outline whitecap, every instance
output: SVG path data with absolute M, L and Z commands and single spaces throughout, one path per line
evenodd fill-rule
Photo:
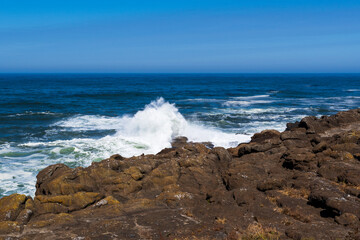
M 252 96 L 247 96 L 233 97 L 233 99 L 244 100 L 251 99 L 266 98 L 270 97 L 270 95 L 254 95 Z
M 206 103 L 215 102 L 222 102 L 226 101 L 221 99 L 205 98 L 194 98 L 192 99 L 187 99 L 177 101 L 179 102 L 202 102 Z
M 199 142 L 211 142 L 216 146 L 231 147 L 235 146 L 241 142 L 246 142 L 250 140 L 250 135 L 223 132 L 215 128 L 186 120 L 175 105 L 165 101 L 162 97 L 157 100 L 152 102 L 132 116 L 128 115 L 119 117 L 98 116 L 90 115 L 80 115 L 62 120 L 53 124 L 53 127 L 68 129 L 68 131 L 87 130 L 102 130 L 113 129 L 115 132 L 99 139 L 91 138 L 75 138 L 68 140 L 45 141 L 31 142 L 21 144 L 14 146 L 10 146 L 10 144 L 3 144 L 1 153 L 18 152 L 29 152 L 36 151 L 35 154 L 16 159 L 10 153 L 5 167 L 1 169 L 1 181 L 4 194 L 9 194 L 13 191 L 33 195 L 37 172 L 49 165 L 61 162 L 73 167 L 90 165 L 93 161 L 97 161 L 108 157 L 117 153 L 125 157 L 144 154 L 155 154 L 167 147 L 171 147 L 171 143 L 173 139 L 179 136 L 186 136 L 190 141 Z M 18 187 L 18 184 L 23 184 L 25 182 L 25 187 Z M 14 176 L 22 176 L 22 178 L 14 178 Z
M 88 146 L 92 146 L 97 149 L 101 149 L 100 152 L 106 152 L 107 155 L 118 153 L 128 156 L 137 155 L 144 153 L 156 153 L 166 147 L 170 147 L 173 139 L 179 136 L 186 136 L 191 141 L 201 142 L 206 141 L 210 141 L 216 146 L 230 147 L 234 145 L 234 142 L 238 143 L 250 140 L 248 136 L 235 135 L 234 133 L 226 133 L 211 127 L 187 121 L 179 111 L 174 104 L 167 103 L 163 98 L 159 99 L 148 104 L 143 110 L 139 111 L 133 116 L 114 117 L 96 116 L 77 116 L 55 123 L 54 126 L 69 128 L 73 130 L 107 130 L 109 129 L 116 130 L 116 133 L 99 139 L 82 138 L 69 140 L 60 140 L 52 142 L 31 142 L 22 145 L 25 146 L 60 146 L 64 147 L 69 146 L 73 146 L 79 149 L 83 149 Z
M 70 129 L 73 131 L 77 131 L 100 130 L 112 130 L 119 129 L 122 125 L 121 120 L 123 119 L 120 117 L 112 117 L 93 115 L 79 115 L 63 120 L 59 121 L 51 125 L 54 127 L 55 126 Z
M 9 115 L 7 116 L 10 117 L 14 117 L 25 116 L 40 115 L 54 115 L 58 114 L 53 112 L 47 111 L 39 112 L 27 111 L 26 112 L 20 113 Z
M 232 106 L 247 106 L 257 104 L 266 104 L 274 102 L 275 101 L 269 100 L 250 100 L 248 101 L 225 101 L 227 102 L 223 103 L 223 106 L 231 107 Z

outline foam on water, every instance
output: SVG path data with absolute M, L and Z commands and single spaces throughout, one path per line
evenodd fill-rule
M 284 130 L 287 122 L 299 121 L 303 116 L 316 116 L 334 114 L 338 111 L 360 107 L 360 75 L 343 76 L 307 75 L 176 75 L 61 75 L 53 76 L 45 75 L 3 76 L 0 82 L 0 94 L 2 101 L 0 105 L 0 120 L 2 124 L 0 134 L 0 197 L 15 192 L 33 194 L 37 172 L 51 164 L 62 162 L 72 167 L 89 165 L 93 161 L 97 161 L 116 153 L 126 157 L 146 153 L 156 153 L 166 147 L 170 147 L 172 139 L 177 136 L 186 136 L 191 141 L 210 141 L 219 146 L 229 147 L 248 140 L 253 133 L 268 129 Z M 160 99 L 146 106 L 142 105 L 156 96 L 163 96 L 178 105 L 173 105 Z M 142 109 L 132 116 L 123 114 L 134 111 L 133 107 Z
M 63 129 L 63 131 L 70 129 L 73 131 L 78 131 L 99 130 L 107 130 L 118 129 L 121 127 L 122 117 L 109 117 L 105 116 L 87 115 L 78 115 L 52 124 L 52 126 L 56 126 L 64 128 Z
M 55 115 L 58 113 L 51 112 L 49 111 L 41 112 L 25 111 L 24 113 L 20 113 L 9 115 L 9 117 L 14 117 L 25 116 L 40 115 Z
M 78 166 L 86 166 L 90 165 L 92 161 L 97 161 L 118 153 L 125 157 L 144 154 L 154 154 L 167 147 L 171 147 L 171 143 L 173 139 L 179 136 L 186 136 L 190 141 L 201 142 L 211 142 L 216 146 L 230 147 L 235 146 L 241 142 L 245 142 L 251 140 L 249 135 L 222 132 L 218 129 L 187 121 L 174 105 L 167 102 L 162 97 L 150 103 L 142 110 L 131 116 L 113 117 L 81 115 L 63 120 L 51 125 L 60 131 L 114 130 L 115 133 L 98 139 L 92 138 L 75 138 L 68 140 L 45 141 L 31 142 L 10 146 L 10 144 L 4 145 L 0 150 L 2 157 L 8 160 L 1 169 L 1 174 L 3 194 L 11 194 L 16 188 L 16 192 L 30 194 L 34 194 L 35 179 L 37 172 L 48 165 L 63 162 L 73 167 Z M 22 176 L 20 180 L 16 176 Z
M 230 107 L 231 106 L 247 106 L 255 104 L 266 104 L 274 102 L 270 100 L 249 100 L 247 101 L 242 100 L 238 101 L 227 101 L 222 105 Z
M 234 106 L 248 106 L 258 104 L 266 104 L 273 103 L 274 101 L 272 98 L 270 101 L 270 95 L 255 95 L 253 96 L 247 96 L 233 97 L 232 100 L 226 101 L 223 104 L 223 106 L 231 107 Z
M 200 98 L 193 98 L 189 99 L 179 100 L 182 102 L 210 102 L 208 103 L 215 102 L 222 102 L 225 100 L 221 99 L 216 99 Z
M 234 99 L 243 100 L 253 99 L 266 98 L 270 97 L 270 95 L 266 95 L 268 94 L 264 95 L 260 95 L 248 96 L 234 97 Z
M 116 134 L 92 141 L 96 141 L 103 142 L 111 138 L 139 144 L 146 147 L 149 153 L 155 153 L 166 147 L 170 147 L 172 139 L 179 136 L 186 136 L 191 141 L 210 141 L 217 146 L 229 147 L 233 145 L 235 141 L 238 142 L 248 141 L 250 139 L 246 136 L 236 135 L 223 132 L 219 130 L 190 122 L 185 119 L 174 105 L 164 101 L 163 97 L 153 102 L 146 106 L 144 110 L 139 111 L 133 116 L 114 117 L 94 116 L 79 116 L 64 120 L 54 124 L 54 126 L 63 127 L 64 129 L 81 130 L 116 130 Z M 70 141 L 80 142 L 85 140 L 84 139 L 75 139 Z M 130 156 L 136 154 L 138 150 L 134 150 L 135 153 L 129 152 Z

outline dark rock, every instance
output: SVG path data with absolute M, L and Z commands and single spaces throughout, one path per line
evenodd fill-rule
M 253 136 L 251 142 L 241 144 L 235 148 L 226 149 L 205 144 L 187 142 L 186 138 L 182 137 L 174 140 L 171 148 L 165 149 L 157 154 L 126 158 L 119 155 L 114 155 L 100 162 L 93 162 L 90 167 L 72 169 L 62 164 L 52 165 L 40 171 L 37 177 L 35 199 L 16 194 L 0 199 L 0 238 L 31 239 L 203 239 L 354 239 L 358 237 L 360 210 L 360 163 L 359 159 L 360 129 L 360 108 L 320 118 L 308 117 L 294 124 L 288 124 L 287 130 L 281 133 L 274 130 L 266 130 Z
M 307 136 L 305 131 L 302 131 L 301 127 L 300 129 L 295 129 L 291 131 L 284 131 L 280 136 L 281 140 L 295 139 L 298 140 L 307 140 Z
M 284 167 L 289 169 L 293 169 L 307 171 L 312 170 L 316 168 L 316 162 L 314 161 L 315 155 L 307 149 L 303 148 L 295 148 L 285 153 L 282 157 L 284 159 L 283 166 Z
M 307 131 L 307 133 L 318 133 L 323 131 L 329 126 L 325 126 L 320 123 L 319 119 L 315 118 L 317 117 L 309 116 L 311 117 L 306 117 L 301 120 L 299 124 L 300 129 L 301 128 L 305 128 Z
M 299 123 L 301 122 L 296 121 L 298 122 L 292 123 L 287 123 L 286 126 L 286 131 L 289 131 L 296 128 L 299 128 Z
M 321 142 L 318 144 L 313 148 L 313 152 L 316 153 L 321 152 L 327 149 L 328 148 L 328 144 L 324 141 L 322 142 Z
M 185 146 L 188 140 L 188 138 L 184 137 L 178 137 L 174 139 L 171 144 L 173 148 L 180 148 L 184 146 L 184 144 Z
M 351 225 L 356 225 L 360 224 L 359 222 L 359 218 L 355 215 L 351 213 L 345 213 L 343 214 L 335 217 L 335 221 L 339 224 L 346 226 Z
M 344 197 L 338 198 L 340 197 L 329 197 L 328 199 L 327 197 L 325 204 L 326 208 L 331 209 L 336 215 L 340 215 L 346 213 L 351 213 L 360 218 L 360 201 L 357 201 L 352 199 L 348 199 Z
M 352 154 L 356 154 L 360 153 L 360 145 L 355 143 L 344 143 L 340 144 L 337 144 L 332 146 L 331 149 L 334 151 L 344 151 L 348 152 Z
M 257 184 L 257 189 L 261 191 L 273 190 L 282 188 L 286 183 L 285 179 L 268 179 L 270 180 L 266 180 Z
M 252 142 L 261 143 L 265 142 L 266 140 L 273 139 L 279 139 L 280 137 L 280 132 L 276 130 L 265 130 L 259 133 L 254 134 L 251 139 Z

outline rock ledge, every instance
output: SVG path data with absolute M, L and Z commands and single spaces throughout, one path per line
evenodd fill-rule
M 320 118 L 306 117 L 299 122 L 287 124 L 287 130 L 281 133 L 274 130 L 266 130 L 253 136 L 251 142 L 241 144 L 235 148 L 210 148 L 212 144 L 188 143 L 184 137 L 174 142 L 173 148 L 163 150 L 155 155 L 145 155 L 129 158 L 116 155 L 85 168 L 72 169 L 62 164 L 52 165 L 42 170 L 37 177 L 35 199 L 18 193 L 0 199 L 0 238 L 7 239 L 271 239 L 360 239 L 360 108 Z

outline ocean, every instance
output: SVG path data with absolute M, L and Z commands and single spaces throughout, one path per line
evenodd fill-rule
M 117 153 L 125 157 L 144 154 L 155 154 L 164 148 L 171 146 L 172 139 L 178 136 L 186 136 L 190 141 L 203 142 L 211 142 L 216 146 L 231 147 L 250 140 L 252 134 L 267 129 L 285 130 L 287 122 L 295 122 L 308 115 L 320 116 L 360 107 L 360 74 L 355 74 L 0 74 L 0 197 L 17 192 L 34 196 L 36 176 L 39 171 L 51 164 L 64 163 L 71 167 L 86 166 Z

